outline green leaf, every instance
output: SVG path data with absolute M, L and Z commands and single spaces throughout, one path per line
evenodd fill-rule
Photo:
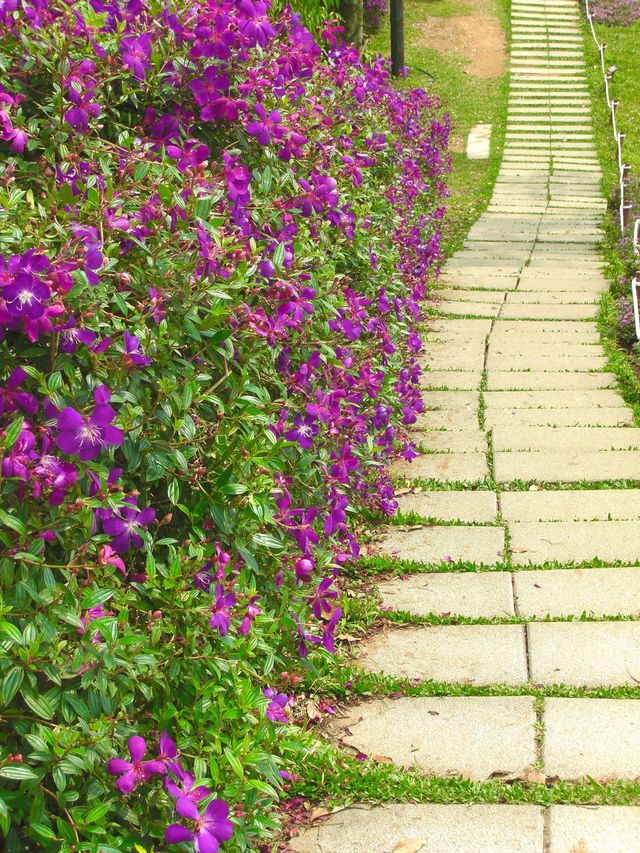
M 0 777 L 15 780 L 36 780 L 40 778 L 40 774 L 28 765 L 22 764 L 10 764 L 0 768 Z
M 10 514 L 4 510 L 0 508 L 0 521 L 3 525 L 12 529 L 23 536 L 27 534 L 27 530 L 23 522 L 15 516 Z
M 3 443 L 6 450 L 10 450 L 17 440 L 22 430 L 24 419 L 22 416 L 17 416 L 11 423 L 5 432 Z
M 180 484 L 178 480 L 173 480 L 169 482 L 168 491 L 168 498 L 173 505 L 177 504 L 180 498 Z
M 2 620 L 0 623 L 0 636 L 4 637 L 12 642 L 21 646 L 23 645 L 23 636 L 21 631 L 14 625 L 6 620 Z
M 26 690 L 22 690 L 21 694 L 25 702 L 37 716 L 47 719 L 52 719 L 54 715 L 54 710 L 47 698 L 43 695 L 36 696 Z
M 231 751 L 228 747 L 224 747 L 224 752 L 230 766 L 236 775 L 242 780 L 244 780 L 244 771 L 241 763 L 239 759 Z
M 4 679 L 0 688 L 0 700 L 4 705 L 8 705 L 14 697 L 21 685 L 24 677 L 24 670 L 20 667 L 14 665 L 8 672 Z

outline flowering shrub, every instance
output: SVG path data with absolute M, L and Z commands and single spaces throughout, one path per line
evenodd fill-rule
M 292 704 L 285 669 L 314 649 L 332 651 L 341 614 L 335 585 L 339 567 L 359 554 L 353 529 L 363 508 L 392 512 L 396 504 L 385 466 L 394 453 L 414 454 L 404 432 L 420 409 L 417 320 L 428 277 L 438 267 L 448 128 L 423 91 L 394 91 L 383 60 L 361 63 L 352 48 L 337 47 L 329 27 L 322 48 L 289 10 L 272 16 L 263 0 L 131 0 L 6 0 L 1 4 L 0 173 L 0 507 L 0 704 L 4 735 L 0 752 L 0 823 L 7 851 L 144 850 L 175 844 L 209 853 L 221 846 L 250 850 L 274 824 L 268 812 L 301 742 L 287 715 Z
M 384 19 L 388 12 L 389 3 L 388 0 L 363 0 L 364 29 L 367 34 L 375 34 L 381 27 Z
M 635 21 L 640 20 L 640 3 L 636 0 L 591 0 L 590 4 L 590 8 L 594 21 L 603 24 L 625 26 L 633 24 Z

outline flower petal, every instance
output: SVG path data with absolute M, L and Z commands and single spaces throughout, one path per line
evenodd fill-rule
M 178 799 L 176 806 L 176 810 L 180 816 L 196 821 L 200 819 L 200 814 L 198 809 L 192 801 L 183 796 Z
M 125 760 L 117 757 L 110 760 L 107 767 L 109 773 L 115 775 L 119 775 L 127 772 L 132 769 L 132 764 Z
M 216 837 L 205 828 L 203 828 L 196 833 L 196 842 L 195 846 L 198 853 L 217 853 L 220 846 Z
M 128 746 L 131 757 L 134 763 L 139 763 L 145 754 L 147 746 L 145 740 L 141 736 L 135 735 L 128 739 Z
M 193 833 L 185 827 L 178 824 L 172 824 L 166 828 L 165 835 L 165 841 L 169 844 L 174 844 L 191 841 L 195 837 Z

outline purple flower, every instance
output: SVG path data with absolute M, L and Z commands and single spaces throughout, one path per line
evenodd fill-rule
M 177 756 L 177 748 L 175 743 L 169 736 L 165 729 L 160 734 L 158 760 L 165 762 Z
M 82 415 L 74 409 L 70 407 L 65 408 L 58 416 L 57 423 L 59 431 L 56 440 L 58 447 L 65 453 L 69 455 L 77 454 L 81 460 L 87 461 L 95 458 L 106 445 L 118 446 L 122 443 L 123 437 L 121 430 L 111 425 L 117 412 L 108 404 L 111 396 L 109 390 L 103 385 L 95 389 L 94 393 L 95 407 L 93 413 L 88 417 Z
M 77 326 L 75 319 L 72 315 L 63 326 L 52 329 L 52 331 L 60 333 L 60 351 L 68 353 L 74 353 L 79 343 L 84 344 L 88 346 L 94 343 L 97 337 L 95 332 Z
M 38 409 L 38 403 L 36 398 L 32 395 L 18 390 L 28 375 L 21 367 L 16 367 L 7 379 L 5 388 L 0 388 L 0 414 L 8 414 L 15 411 L 19 407 L 29 415 L 35 414 Z
M 138 549 L 142 547 L 143 541 L 139 531 L 148 526 L 155 520 L 155 510 L 149 507 L 141 510 L 136 506 L 134 498 L 125 498 L 126 503 L 116 510 L 112 510 L 110 516 L 102 520 L 102 527 L 104 532 L 113 537 L 111 545 L 115 552 L 119 554 L 126 553 L 132 545 Z
M 272 721 L 287 724 L 289 721 L 285 713 L 285 710 L 289 702 L 289 697 L 283 693 L 278 693 L 272 688 L 264 688 L 263 695 L 270 700 L 266 710 L 266 716 Z
M 152 44 L 150 35 L 146 33 L 138 37 L 128 36 L 123 38 L 120 45 L 120 51 L 124 66 L 133 72 L 134 76 L 139 80 L 143 80 L 145 76 L 146 71 L 150 66 L 150 60 L 152 49 Z
M 196 824 L 192 830 L 180 824 L 173 824 L 166 828 L 165 841 L 169 844 L 176 844 L 185 842 L 194 841 L 196 853 L 216 853 L 220 847 L 220 843 L 229 840 L 233 834 L 233 826 L 228 819 L 229 809 L 227 804 L 223 800 L 215 799 L 209 803 L 203 815 L 201 815 L 196 805 L 186 797 L 182 797 L 177 800 L 176 809 L 180 816 Z
M 17 274 L 11 283 L 6 285 L 2 289 L 2 295 L 6 302 L 8 312 L 12 317 L 36 319 L 42 316 L 45 309 L 43 303 L 49 299 L 51 294 L 50 289 L 38 278 L 27 272 L 22 272 Z
M 147 781 L 153 774 L 163 775 L 167 772 L 164 763 L 158 760 L 142 761 L 147 748 L 145 740 L 140 736 L 135 735 L 128 739 L 128 745 L 131 761 L 115 757 L 109 761 L 108 770 L 109 774 L 121 776 L 115 784 L 121 792 L 126 794 L 130 793 L 141 783 Z
M 228 632 L 231 621 L 231 608 L 236 604 L 236 596 L 232 593 L 224 594 L 224 587 L 221 585 L 217 585 L 215 591 L 216 598 L 212 610 L 212 615 L 210 621 L 211 627 L 217 630 L 221 636 L 225 636 Z
M 144 355 L 140 348 L 140 342 L 138 337 L 131 335 L 128 331 L 124 331 L 124 336 L 125 352 L 123 361 L 125 368 L 145 367 L 152 363 L 152 360 Z
M 289 441 L 297 442 L 302 449 L 309 449 L 313 447 L 313 438 L 317 435 L 319 428 L 314 417 L 310 415 L 303 416 L 299 414 L 294 417 L 294 428 L 289 430 L 284 433 L 284 438 Z
M 168 761 L 167 766 L 169 771 L 181 784 L 177 784 L 167 775 L 165 779 L 165 788 L 171 795 L 177 799 L 185 797 L 195 803 L 197 803 L 211 794 L 211 790 L 205 786 L 194 786 L 195 781 L 194 777 L 190 774 L 177 762 Z
M 254 122 L 250 122 L 245 125 L 245 129 L 248 134 L 256 138 L 259 143 L 264 146 L 268 145 L 272 138 L 279 140 L 283 138 L 286 132 L 286 128 L 281 125 L 282 118 L 281 114 L 277 110 L 273 110 L 267 115 L 266 111 L 261 104 L 256 104 L 254 110 L 259 120 Z

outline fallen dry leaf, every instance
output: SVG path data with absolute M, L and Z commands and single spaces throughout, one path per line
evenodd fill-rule
M 379 754 L 373 754 L 372 757 L 374 761 L 387 764 L 393 764 L 393 759 L 387 756 Z
M 513 553 L 525 553 L 529 550 L 528 549 L 520 546 L 516 546 L 511 549 Z
M 310 720 L 315 721 L 319 719 L 321 715 L 318 707 L 313 701 L 308 701 L 305 708 L 307 716 Z
M 536 784 L 536 783 L 545 784 L 547 780 L 547 776 L 539 770 L 531 769 L 525 773 L 525 781 Z
M 576 846 L 572 847 L 570 853 L 594 853 L 591 849 L 587 847 L 585 840 L 580 840 Z
M 407 840 L 403 840 L 397 843 L 393 848 L 392 853 L 417 853 L 424 848 L 427 839 L 409 839 Z
M 309 816 L 309 820 L 313 822 L 324 817 L 340 812 L 346 808 L 346 806 L 340 806 L 329 809 L 329 808 L 320 807 L 314 808 L 311 812 Z

